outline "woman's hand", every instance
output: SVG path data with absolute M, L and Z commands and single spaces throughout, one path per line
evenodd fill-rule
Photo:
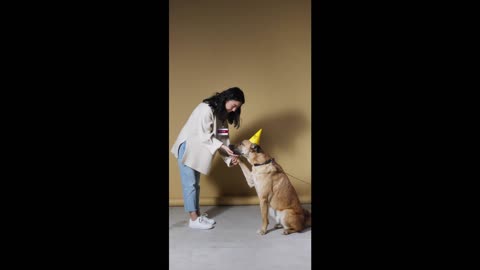
M 238 157 L 238 155 L 234 154 L 234 153 L 228 146 L 224 145 L 222 145 L 221 148 L 230 156 L 234 157 Z
M 232 166 L 235 166 L 239 164 L 239 157 L 232 157 L 231 162 Z

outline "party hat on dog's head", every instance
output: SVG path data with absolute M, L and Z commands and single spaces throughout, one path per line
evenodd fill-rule
M 249 140 L 250 142 L 255 144 L 260 145 L 260 141 L 262 130 L 262 129 L 258 130 Z

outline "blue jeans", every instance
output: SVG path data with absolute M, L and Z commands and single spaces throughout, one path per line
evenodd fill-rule
M 179 147 L 177 160 L 180 171 L 183 192 L 184 206 L 185 212 L 196 212 L 199 208 L 199 197 L 200 187 L 199 183 L 200 177 L 200 173 L 189 167 L 185 165 L 181 161 L 184 155 L 186 144 L 184 141 Z

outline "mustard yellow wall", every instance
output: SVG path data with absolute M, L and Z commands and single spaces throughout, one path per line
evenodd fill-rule
M 267 152 L 284 168 L 303 203 L 311 203 L 311 139 L 311 31 L 310 0 L 169 0 L 169 150 L 192 110 L 204 99 L 231 86 L 238 86 L 244 91 L 246 102 L 242 108 L 241 126 L 238 130 L 231 127 L 230 132 L 231 143 L 237 143 L 244 139 L 248 139 L 262 127 L 261 147 Z M 200 205 L 218 205 L 257 204 L 258 200 L 254 188 L 249 188 L 239 167 L 228 168 L 217 154 L 212 165 L 210 176 L 201 176 Z M 169 152 L 169 201 L 171 206 L 183 205 L 182 191 L 177 161 Z

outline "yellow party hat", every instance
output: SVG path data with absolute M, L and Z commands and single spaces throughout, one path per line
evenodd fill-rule
M 262 130 L 262 129 L 258 130 L 249 140 L 250 142 L 255 144 L 260 145 L 260 141 Z

